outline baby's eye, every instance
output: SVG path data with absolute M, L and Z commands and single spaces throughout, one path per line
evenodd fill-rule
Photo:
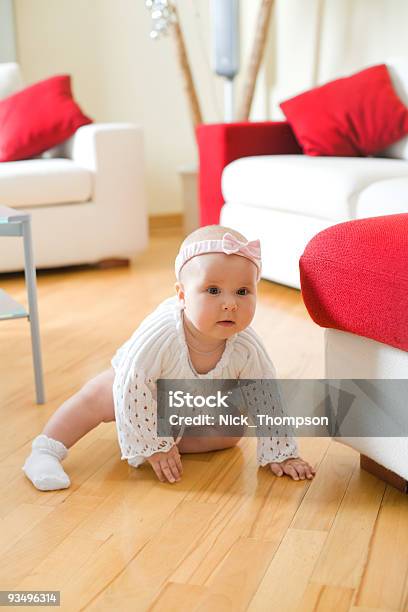
M 211 295 L 216 295 L 221 291 L 216 287 L 208 287 L 207 290 Z
M 243 296 L 248 295 L 249 292 L 247 288 L 241 288 L 237 290 L 237 294 Z

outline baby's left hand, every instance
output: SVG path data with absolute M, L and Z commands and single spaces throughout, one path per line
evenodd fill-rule
M 300 457 L 297 458 L 290 458 L 283 461 L 279 463 L 274 462 L 269 464 L 271 470 L 275 475 L 280 476 L 286 474 L 290 476 L 295 480 L 303 479 L 304 481 L 305 477 L 312 480 L 316 472 L 316 470 Z

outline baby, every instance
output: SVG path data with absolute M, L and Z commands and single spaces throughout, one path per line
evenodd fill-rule
M 175 263 L 176 281 L 176 296 L 167 299 L 145 318 L 128 341 L 118 350 L 112 360 L 112 367 L 91 380 L 77 393 L 60 406 L 47 423 L 42 433 L 33 440 L 31 452 L 22 469 L 36 488 L 43 491 L 68 488 L 71 482 L 61 464 L 71 446 L 100 423 L 116 421 L 121 457 L 135 468 L 148 460 L 160 482 L 180 482 L 183 470 L 180 454 L 212 451 L 236 445 L 240 437 L 198 437 L 183 435 L 177 438 L 157 436 L 157 379 L 260 379 L 275 378 L 275 370 L 260 339 L 250 326 L 256 309 L 257 285 L 260 278 L 261 262 L 259 241 L 248 242 L 241 234 L 229 228 L 218 226 L 206 226 L 195 231 L 183 241 Z M 257 459 L 260 466 L 268 465 L 275 476 L 288 475 L 296 480 L 314 477 L 315 470 L 298 455 L 297 443 L 293 437 L 257 437 Z

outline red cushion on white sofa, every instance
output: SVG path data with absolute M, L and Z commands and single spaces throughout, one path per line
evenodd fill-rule
M 347 77 L 335 80 L 298 95 L 279 104 L 290 124 L 305 154 L 315 156 L 368 156 L 378 152 L 404 137 L 408 132 L 408 111 L 395 92 L 386 66 L 382 64 L 373 66 Z
M 0 162 L 8 162 L 26 159 L 40 154 L 64 141 L 74 134 L 79 127 L 91 123 L 92 119 L 83 114 L 80 108 L 73 98 L 71 90 L 71 77 L 67 75 L 58 75 L 34 84 L 0 101 Z
M 308 244 L 300 260 L 301 285 L 304 302 L 312 319 L 320 326 L 342 330 L 362 336 L 408 351 L 408 214 L 398 214 L 351 221 L 333 226 L 316 235 Z

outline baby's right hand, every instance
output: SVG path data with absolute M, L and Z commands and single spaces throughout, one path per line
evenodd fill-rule
M 147 459 L 157 476 L 161 482 L 166 482 L 166 480 L 171 483 L 177 482 L 181 480 L 181 476 L 183 471 L 182 464 L 178 448 L 175 444 L 168 452 L 158 452 L 153 454 L 149 457 Z

